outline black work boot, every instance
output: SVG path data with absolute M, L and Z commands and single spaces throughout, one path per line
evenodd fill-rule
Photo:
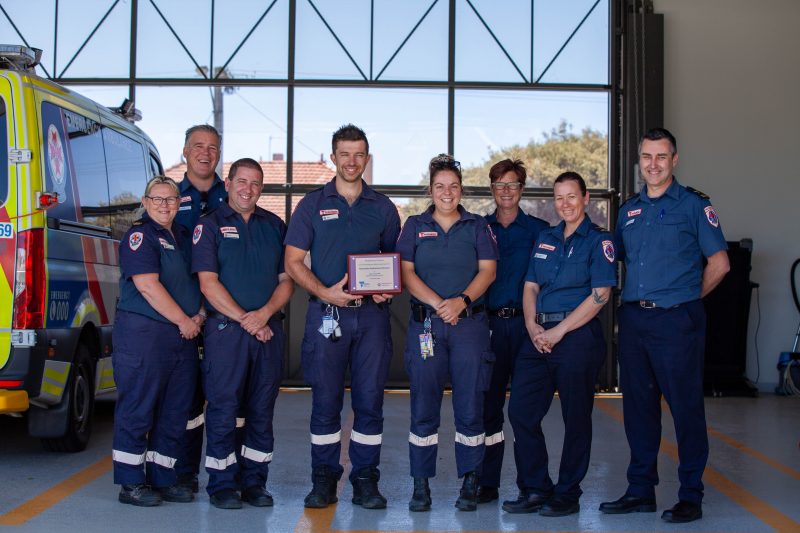
M 177 475 L 177 484 L 188 488 L 191 492 L 195 494 L 199 492 L 199 485 L 198 474 L 189 472 L 191 473 L 181 473 Z
M 431 500 L 428 478 L 413 478 L 414 487 L 412 497 L 409 503 L 409 510 L 413 512 L 424 512 L 430 510 L 432 501 Z
M 330 467 L 325 465 L 314 467 L 312 473 L 312 489 L 309 494 L 305 497 L 304 504 L 306 508 L 325 508 L 330 504 L 338 501 L 336 494 L 336 486 L 338 481 L 331 471 Z
M 120 491 L 118 498 L 121 503 L 144 507 L 148 507 L 161 505 L 163 500 L 161 495 L 146 484 L 135 484 L 133 485 L 122 485 Z
M 380 471 L 375 467 L 365 467 L 356 472 L 352 472 L 350 478 L 353 488 L 353 494 L 352 503 L 361 506 L 366 509 L 382 509 L 386 508 L 387 501 L 383 495 L 379 492 L 377 483 L 380 478 Z
M 477 493 L 479 482 L 477 473 L 473 471 L 465 474 L 460 492 L 459 497 L 455 503 L 455 507 L 462 511 L 475 511 L 477 508 Z

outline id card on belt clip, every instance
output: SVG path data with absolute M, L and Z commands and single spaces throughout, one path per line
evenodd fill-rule
M 423 360 L 434 356 L 434 341 L 431 329 L 431 321 L 430 317 L 426 317 L 423 326 L 423 333 L 419 334 L 420 349 L 420 353 Z
M 328 305 L 325 310 L 322 319 L 322 324 L 318 330 L 324 337 L 337 339 L 341 335 L 340 331 L 337 336 L 338 322 L 334 317 L 334 308 L 332 305 Z

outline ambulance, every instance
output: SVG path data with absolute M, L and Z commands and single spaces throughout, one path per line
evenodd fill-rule
M 45 450 L 71 452 L 84 450 L 90 438 L 95 396 L 115 391 L 111 361 L 111 332 L 119 289 L 118 240 L 133 222 L 147 179 L 163 172 L 156 146 L 133 122 L 138 113 L 127 99 L 120 108 L 110 109 L 34 74 L 42 51 L 15 45 L 0 45 L 0 414 L 26 417 L 29 434 L 42 440 Z

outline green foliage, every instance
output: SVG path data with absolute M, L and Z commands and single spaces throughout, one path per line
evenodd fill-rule
M 523 160 L 528 171 L 527 188 L 551 188 L 556 177 L 564 171 L 577 171 L 585 180 L 589 188 L 608 188 L 608 135 L 586 127 L 578 134 L 573 133 L 571 125 L 562 119 L 560 125 L 544 135 L 542 141 L 533 140 L 526 145 L 516 145 L 496 151 L 490 151 L 488 159 L 481 165 L 462 169 L 464 185 L 489 187 L 489 170 L 494 163 L 507 158 Z M 550 200 L 523 199 L 522 206 L 526 212 L 555 223 L 559 220 Z M 461 203 L 470 211 L 485 214 L 494 211 L 494 201 L 490 199 L 464 198 Z M 605 202 L 591 202 L 586 211 L 594 222 L 602 226 L 607 226 L 607 207 Z M 404 210 L 407 215 L 420 213 L 430 204 L 430 199 L 413 199 Z M 427 185 L 428 179 L 427 173 L 420 184 Z

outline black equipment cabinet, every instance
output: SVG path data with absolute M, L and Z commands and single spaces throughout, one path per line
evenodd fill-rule
M 720 396 L 758 396 L 758 390 L 746 377 L 747 334 L 752 290 L 759 286 L 750 280 L 752 250 L 752 242 L 749 238 L 738 242 L 728 242 L 728 254 L 730 262 L 730 271 L 715 290 L 704 298 L 707 320 L 705 356 L 704 389 L 707 395 Z

